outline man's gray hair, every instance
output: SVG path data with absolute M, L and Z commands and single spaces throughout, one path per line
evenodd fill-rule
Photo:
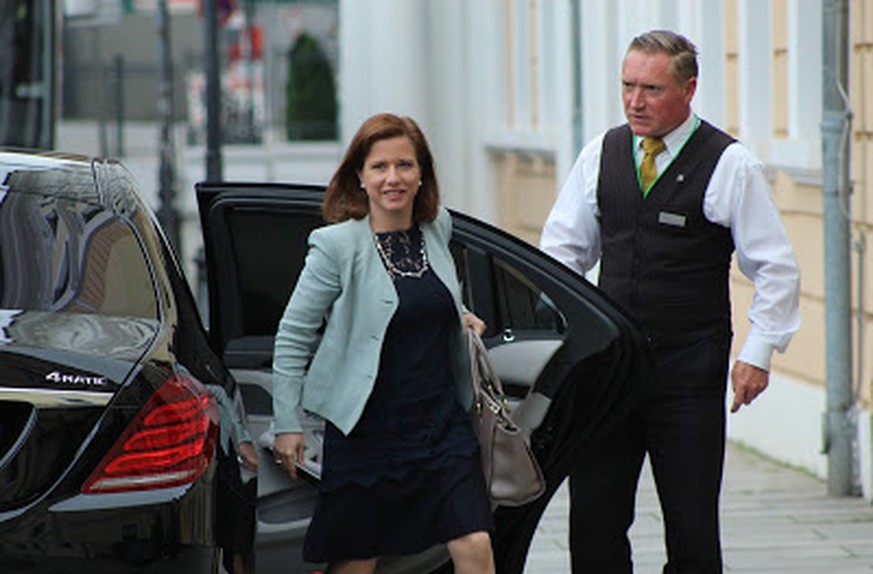
M 673 73 L 678 81 L 683 82 L 698 75 L 697 52 L 696 46 L 684 36 L 668 30 L 653 30 L 634 37 L 628 48 L 628 52 L 633 51 L 641 51 L 648 54 L 659 53 L 665 53 L 671 56 Z

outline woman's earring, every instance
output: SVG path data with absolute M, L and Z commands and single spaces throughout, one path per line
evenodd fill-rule
M 360 182 L 360 187 L 361 189 L 365 189 L 365 185 L 363 181 Z
M 423 183 L 422 180 L 419 180 L 418 185 L 420 187 L 422 187 Z

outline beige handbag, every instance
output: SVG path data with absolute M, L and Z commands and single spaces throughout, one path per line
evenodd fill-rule
M 545 491 L 545 481 L 537 461 L 531 450 L 521 429 L 512 421 L 501 383 L 494 369 L 487 350 L 480 337 L 471 329 L 467 329 L 472 368 L 473 390 L 473 407 L 471 411 L 471 419 L 474 432 L 479 440 L 484 473 L 489 495 L 493 503 L 504 506 L 519 506 L 535 500 Z

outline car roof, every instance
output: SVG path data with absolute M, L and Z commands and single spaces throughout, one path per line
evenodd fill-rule
M 85 155 L 60 152 L 10 148 L 0 148 L 0 196 L 7 192 L 31 193 L 101 205 L 105 207 L 118 199 L 105 197 L 101 189 L 99 174 L 104 174 L 122 166 L 116 160 L 92 157 Z

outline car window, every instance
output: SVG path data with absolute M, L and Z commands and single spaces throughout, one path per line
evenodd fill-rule
M 566 327 L 563 315 L 551 302 L 543 291 L 530 281 L 517 269 L 506 261 L 495 257 L 494 264 L 496 294 L 495 298 L 499 321 L 503 329 L 524 330 L 543 330 L 563 333 Z
M 237 268 L 242 309 L 242 321 L 243 333 L 247 336 L 273 336 L 278 328 L 278 322 L 303 266 L 308 248 L 307 239 L 310 231 L 324 223 L 317 214 L 278 208 L 271 210 L 243 207 L 230 210 L 227 214 L 227 220 L 233 260 Z
M 135 235 L 127 223 L 97 205 L 39 194 L 35 189 L 17 190 L 25 193 L 7 192 L 0 203 L 0 269 L 0 307 L 10 309 L 91 313 L 153 319 L 157 318 L 157 306 L 149 267 Z
M 463 290 L 463 298 L 465 306 L 483 317 L 489 325 L 489 331 L 546 331 L 562 335 L 566 330 L 566 320 L 563 314 L 552 302 L 544 291 L 533 282 L 517 267 L 507 260 L 492 254 L 487 257 L 488 264 L 484 266 L 484 277 L 481 268 L 477 271 L 469 250 L 460 241 L 452 241 L 451 249 Z M 477 308 L 476 300 L 488 302 L 490 308 L 486 310 Z M 488 297 L 478 297 L 474 295 L 475 290 L 489 290 Z
M 307 239 L 310 232 L 324 223 L 317 211 L 275 205 L 270 209 L 254 206 L 238 205 L 224 212 L 230 252 L 221 256 L 217 262 L 220 267 L 224 259 L 237 270 L 233 275 L 218 274 L 226 280 L 232 276 L 239 293 L 228 299 L 228 303 L 239 302 L 240 331 L 233 330 L 231 337 L 274 337 L 282 313 L 304 264 L 308 248 Z M 515 265 L 508 260 L 489 254 L 486 264 L 474 263 L 465 244 L 460 241 L 452 241 L 451 249 L 463 290 L 463 299 L 466 306 L 481 315 L 496 332 L 512 331 L 533 331 L 561 334 L 565 332 L 566 322 L 563 315 L 550 301 L 544 292 Z M 486 311 L 475 306 L 474 288 L 480 292 L 488 291 L 490 295 L 484 299 L 490 308 Z M 229 294 L 232 290 L 225 284 L 221 289 Z M 279 258 L 266 254 L 281 253 Z

